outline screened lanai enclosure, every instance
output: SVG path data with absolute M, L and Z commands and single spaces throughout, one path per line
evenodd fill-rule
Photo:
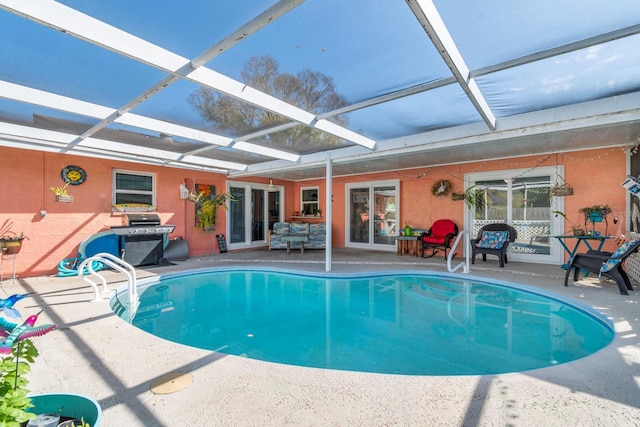
M 183 4 L 161 0 L 148 1 L 0 0 L 0 28 L 3 65 L 0 69 L 0 145 L 228 173 L 229 177 L 254 176 L 299 180 L 325 176 L 324 162 L 330 149 L 334 176 L 493 158 L 636 143 L 640 132 L 640 10 L 637 0 L 552 1 L 519 2 L 505 1 L 389 0 L 364 2 L 329 0 L 194 1 Z

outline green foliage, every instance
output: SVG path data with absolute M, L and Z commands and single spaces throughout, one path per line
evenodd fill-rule
M 347 100 L 337 92 L 332 78 L 321 73 L 305 69 L 296 74 L 280 73 L 277 61 L 269 56 L 256 56 L 249 59 L 245 64 L 241 74 L 243 82 L 252 88 L 273 96 L 278 99 L 289 103 L 317 115 L 347 106 Z M 216 132 L 236 135 L 240 135 L 267 128 L 290 123 L 289 119 L 232 97 L 206 88 L 200 88 L 190 95 L 189 101 L 203 119 L 211 123 Z M 258 139 L 251 142 L 265 143 L 272 147 L 288 147 L 307 148 L 310 142 L 320 142 L 327 145 L 339 146 L 344 143 L 339 138 L 309 126 L 292 126 Z M 344 115 L 331 117 L 331 121 L 345 127 L 348 123 Z
M 467 189 L 464 193 L 464 200 L 470 210 L 475 206 L 477 210 L 478 209 L 484 209 L 485 203 L 485 193 L 483 189 L 478 189 L 476 184 Z
M 70 427 L 91 427 L 90 424 L 85 422 L 83 417 L 82 419 L 81 417 L 81 422 L 80 424 L 72 423 Z
M 600 215 L 604 217 L 608 216 L 612 212 L 611 208 L 607 205 L 593 205 L 595 206 L 584 207 L 579 209 L 579 212 L 584 215 L 588 217 L 589 215 L 596 214 Z
M 204 199 L 196 208 L 196 214 L 199 220 L 198 227 L 205 229 L 210 228 L 214 226 L 216 222 L 216 214 L 219 207 L 226 208 L 226 200 L 234 201 L 236 200 L 231 193 L 221 193 L 208 199 Z
M 37 416 L 24 410 L 32 407 L 31 399 L 27 397 L 29 390 L 27 389 L 28 381 L 25 375 L 31 371 L 30 363 L 33 363 L 38 355 L 37 349 L 29 339 L 25 339 L 13 346 L 11 356 L 4 357 L 0 362 L 0 409 L 0 427 L 19 427 L 21 423 L 27 421 Z

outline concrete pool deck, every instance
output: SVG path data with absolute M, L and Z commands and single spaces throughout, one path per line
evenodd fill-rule
M 33 292 L 33 296 L 16 304 L 24 318 L 46 307 L 37 324 L 58 323 L 58 330 L 33 339 L 41 354 L 28 377 L 32 393 L 67 392 L 88 395 L 100 403 L 103 410 L 102 427 L 139 426 L 274 426 L 293 425 L 316 426 L 430 426 L 435 425 L 458 426 L 640 426 L 640 293 L 636 287 L 628 296 L 620 295 L 616 286 L 608 281 L 601 286 L 596 278 L 588 278 L 567 287 L 563 286 L 564 272 L 560 267 L 511 262 L 501 270 L 495 256 L 484 263 L 479 260 L 471 268 L 471 274 L 535 286 L 570 298 L 593 307 L 611 319 L 618 335 L 610 346 L 584 359 L 548 368 L 520 373 L 482 376 L 433 377 L 371 374 L 287 366 L 196 349 L 162 340 L 133 327 L 112 313 L 106 301 L 92 304 L 93 290 L 78 278 L 39 277 L 4 281 L 1 286 L 3 297 L 16 293 Z M 290 252 L 261 249 L 234 252 L 176 262 L 171 266 L 137 269 L 139 278 L 172 272 L 219 266 L 268 267 L 324 272 L 325 251 Z M 333 272 L 416 270 L 446 271 L 446 262 L 441 258 L 424 259 L 384 252 L 338 249 L 333 252 Z M 174 371 L 192 374 L 193 384 L 172 394 L 155 394 L 149 390 L 156 379 Z M 114 290 L 124 285 L 123 274 L 104 272 Z

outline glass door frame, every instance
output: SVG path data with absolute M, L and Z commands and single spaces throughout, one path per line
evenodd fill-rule
M 244 196 L 246 201 L 244 209 L 245 234 L 244 241 L 232 243 L 229 237 L 231 232 L 231 220 L 229 210 L 225 208 L 224 213 L 226 216 L 226 227 L 227 245 L 230 250 L 237 249 L 242 249 L 254 247 L 263 247 L 267 245 L 267 240 L 268 226 L 264 228 L 264 239 L 258 240 L 252 240 L 253 236 L 253 227 L 251 225 L 254 219 L 252 209 L 252 191 L 257 190 L 264 190 L 265 209 L 262 213 L 262 224 L 269 224 L 270 215 L 269 214 L 269 193 L 278 192 L 280 199 L 280 210 L 278 213 L 278 221 L 283 221 L 284 217 L 283 207 L 285 206 L 284 201 L 284 186 L 275 185 L 276 190 L 270 190 L 267 188 L 268 184 L 250 182 L 246 181 L 227 181 L 226 186 L 226 191 L 230 192 L 232 187 L 244 189 Z M 227 203 L 233 203 L 232 200 Z
M 549 166 L 524 169 L 496 170 L 497 171 L 468 173 L 464 175 L 465 190 L 474 185 L 477 181 L 508 180 L 507 201 L 507 215 L 506 222 L 512 224 L 512 205 L 513 201 L 511 183 L 513 179 L 540 176 L 550 176 L 550 186 L 563 182 L 560 177 L 564 177 L 564 168 L 560 166 Z M 564 250 L 557 238 L 549 237 L 550 251 L 548 255 L 539 254 L 513 253 L 509 247 L 508 254 L 509 260 L 560 265 L 564 262 Z M 556 210 L 564 212 L 564 197 L 552 197 L 550 201 L 550 236 L 564 234 L 564 219 L 559 215 L 552 214 Z M 470 209 L 465 205 L 464 222 L 465 230 L 469 230 L 471 240 L 475 237 L 473 229 L 475 208 Z
M 345 183 L 345 247 L 350 248 L 354 248 L 371 249 L 394 252 L 396 251 L 396 246 L 395 239 L 393 244 L 385 244 L 375 243 L 373 222 L 371 222 L 368 230 L 369 236 L 367 243 L 353 242 L 350 240 L 351 232 L 351 220 L 350 222 L 352 208 L 351 199 L 351 190 L 358 188 L 368 188 L 369 192 L 369 218 L 374 218 L 376 212 L 372 212 L 375 188 L 384 186 L 389 187 L 394 187 L 396 193 L 395 198 L 395 218 L 401 218 L 400 208 L 401 204 L 400 195 L 400 179 L 393 180 L 373 181 Z

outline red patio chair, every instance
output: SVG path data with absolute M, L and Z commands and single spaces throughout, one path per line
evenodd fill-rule
M 431 249 L 432 253 L 426 257 L 431 257 L 435 255 L 439 249 L 444 250 L 444 257 L 447 258 L 447 250 L 451 248 L 452 239 L 458 234 L 458 227 L 452 220 L 442 219 L 434 222 L 430 229 L 421 236 L 422 245 L 423 249 L 422 254 L 423 258 L 427 249 Z

